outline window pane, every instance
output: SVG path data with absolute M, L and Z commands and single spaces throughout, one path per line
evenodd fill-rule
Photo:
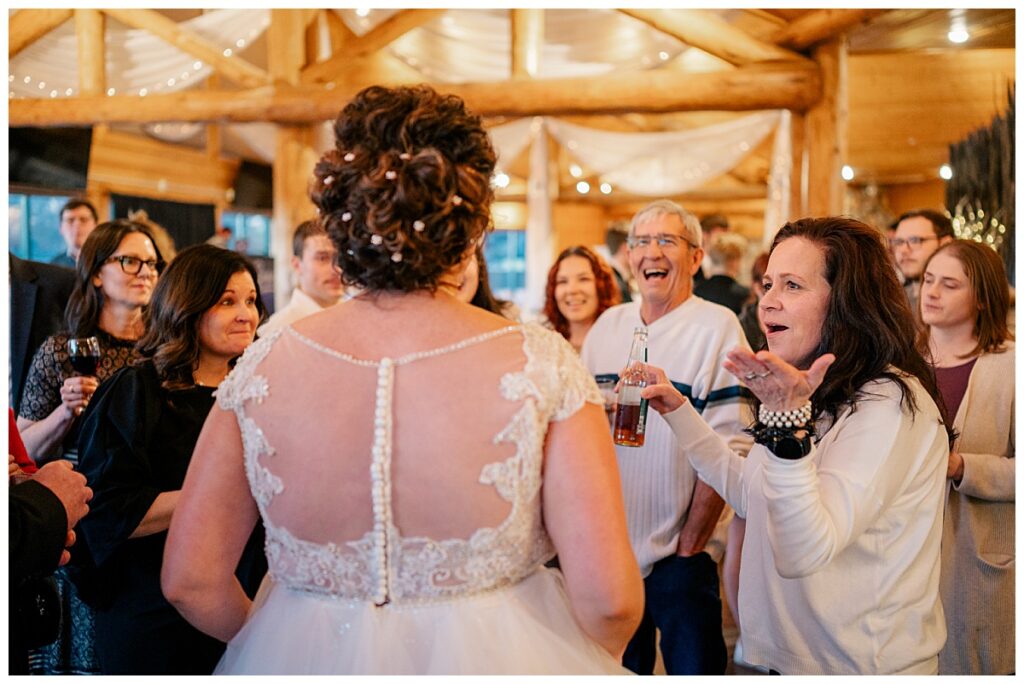
M 525 231 L 503 230 L 490 233 L 486 239 L 484 250 L 492 290 L 497 298 L 516 301 L 525 293 L 525 279 L 526 263 L 525 256 L 526 238 Z
M 9 248 L 12 253 L 21 258 L 28 259 L 27 196 L 11 193 L 9 197 Z

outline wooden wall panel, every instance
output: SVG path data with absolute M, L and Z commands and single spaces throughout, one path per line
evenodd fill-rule
M 226 191 L 232 187 L 240 161 L 223 159 L 211 160 L 205 151 L 164 143 L 145 137 L 123 132 L 98 129 L 94 135 L 88 171 L 90 193 L 101 191 L 137 195 L 180 202 L 224 204 Z
M 925 182 L 908 184 L 896 184 L 885 186 L 883 190 L 887 205 L 896 217 L 907 211 L 925 208 L 940 210 L 944 208 L 946 184 L 941 178 Z
M 610 220 L 609 214 L 605 206 L 591 203 L 558 201 L 554 203 L 552 209 L 552 224 L 555 235 L 554 252 L 551 256 L 552 263 L 556 255 L 567 247 L 581 244 L 587 246 L 604 243 L 604 234 Z
M 848 58 L 849 98 L 848 163 L 857 170 L 870 169 L 875 179 L 882 183 L 934 180 L 940 165 L 948 161 L 948 146 L 976 128 L 987 125 L 995 114 L 1005 111 L 1008 85 L 1015 80 L 1015 51 L 1011 49 L 951 50 L 855 54 Z M 872 176 L 858 173 L 858 179 Z

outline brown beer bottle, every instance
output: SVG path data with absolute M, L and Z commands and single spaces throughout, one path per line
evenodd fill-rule
M 647 360 L 647 328 L 639 327 L 634 330 L 633 339 L 626 370 L 620 384 L 615 416 L 613 438 L 616 445 L 638 447 L 643 446 L 648 406 L 648 401 L 640 397 L 641 389 L 646 386 L 646 377 L 643 367 Z

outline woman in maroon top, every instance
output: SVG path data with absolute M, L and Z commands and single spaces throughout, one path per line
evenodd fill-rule
M 993 249 L 981 243 L 957 239 L 938 249 L 925 264 L 919 310 L 923 325 L 922 342 L 928 346 L 942 397 L 958 435 L 950 452 L 947 473 L 950 484 L 944 512 L 940 590 L 949 635 L 939 661 L 939 674 L 1006 674 L 1014 670 L 1014 586 L 1015 548 L 1014 347 L 1007 323 L 1009 288 L 1003 262 Z

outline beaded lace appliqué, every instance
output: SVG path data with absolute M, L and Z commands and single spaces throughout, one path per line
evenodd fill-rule
M 561 420 L 575 413 L 585 401 L 601 404 L 603 400 L 591 376 L 583 369 L 570 346 L 560 336 L 534 325 L 504 328 L 445 347 L 378 362 L 354 358 L 320 345 L 287 326 L 252 345 L 217 391 L 219 406 L 235 411 L 242 433 L 247 476 L 266 528 L 266 547 L 271 576 L 279 583 L 291 588 L 350 600 L 369 600 L 378 604 L 441 600 L 479 593 L 520 581 L 554 554 L 543 525 L 540 504 L 543 446 L 549 420 Z M 495 444 L 508 443 L 516 449 L 511 458 L 482 467 L 479 484 L 493 486 L 501 497 L 512 504 L 508 516 L 495 528 L 479 528 L 467 539 L 436 540 L 424 537 L 402 537 L 392 520 L 390 464 L 392 441 L 392 410 L 394 377 L 402 365 L 422 359 L 451 353 L 514 331 L 521 331 L 526 362 L 523 370 L 502 376 L 500 387 L 503 398 L 523 404 L 494 439 Z M 261 402 L 269 395 L 268 381 L 255 370 L 284 331 L 321 352 L 353 364 L 378 369 L 371 467 L 371 479 L 374 528 L 359 539 L 341 544 L 319 544 L 296 538 L 288 529 L 275 525 L 266 512 L 273 497 L 283 491 L 283 483 L 259 462 L 262 457 L 272 457 L 274 451 L 255 422 L 245 414 L 246 402 Z

